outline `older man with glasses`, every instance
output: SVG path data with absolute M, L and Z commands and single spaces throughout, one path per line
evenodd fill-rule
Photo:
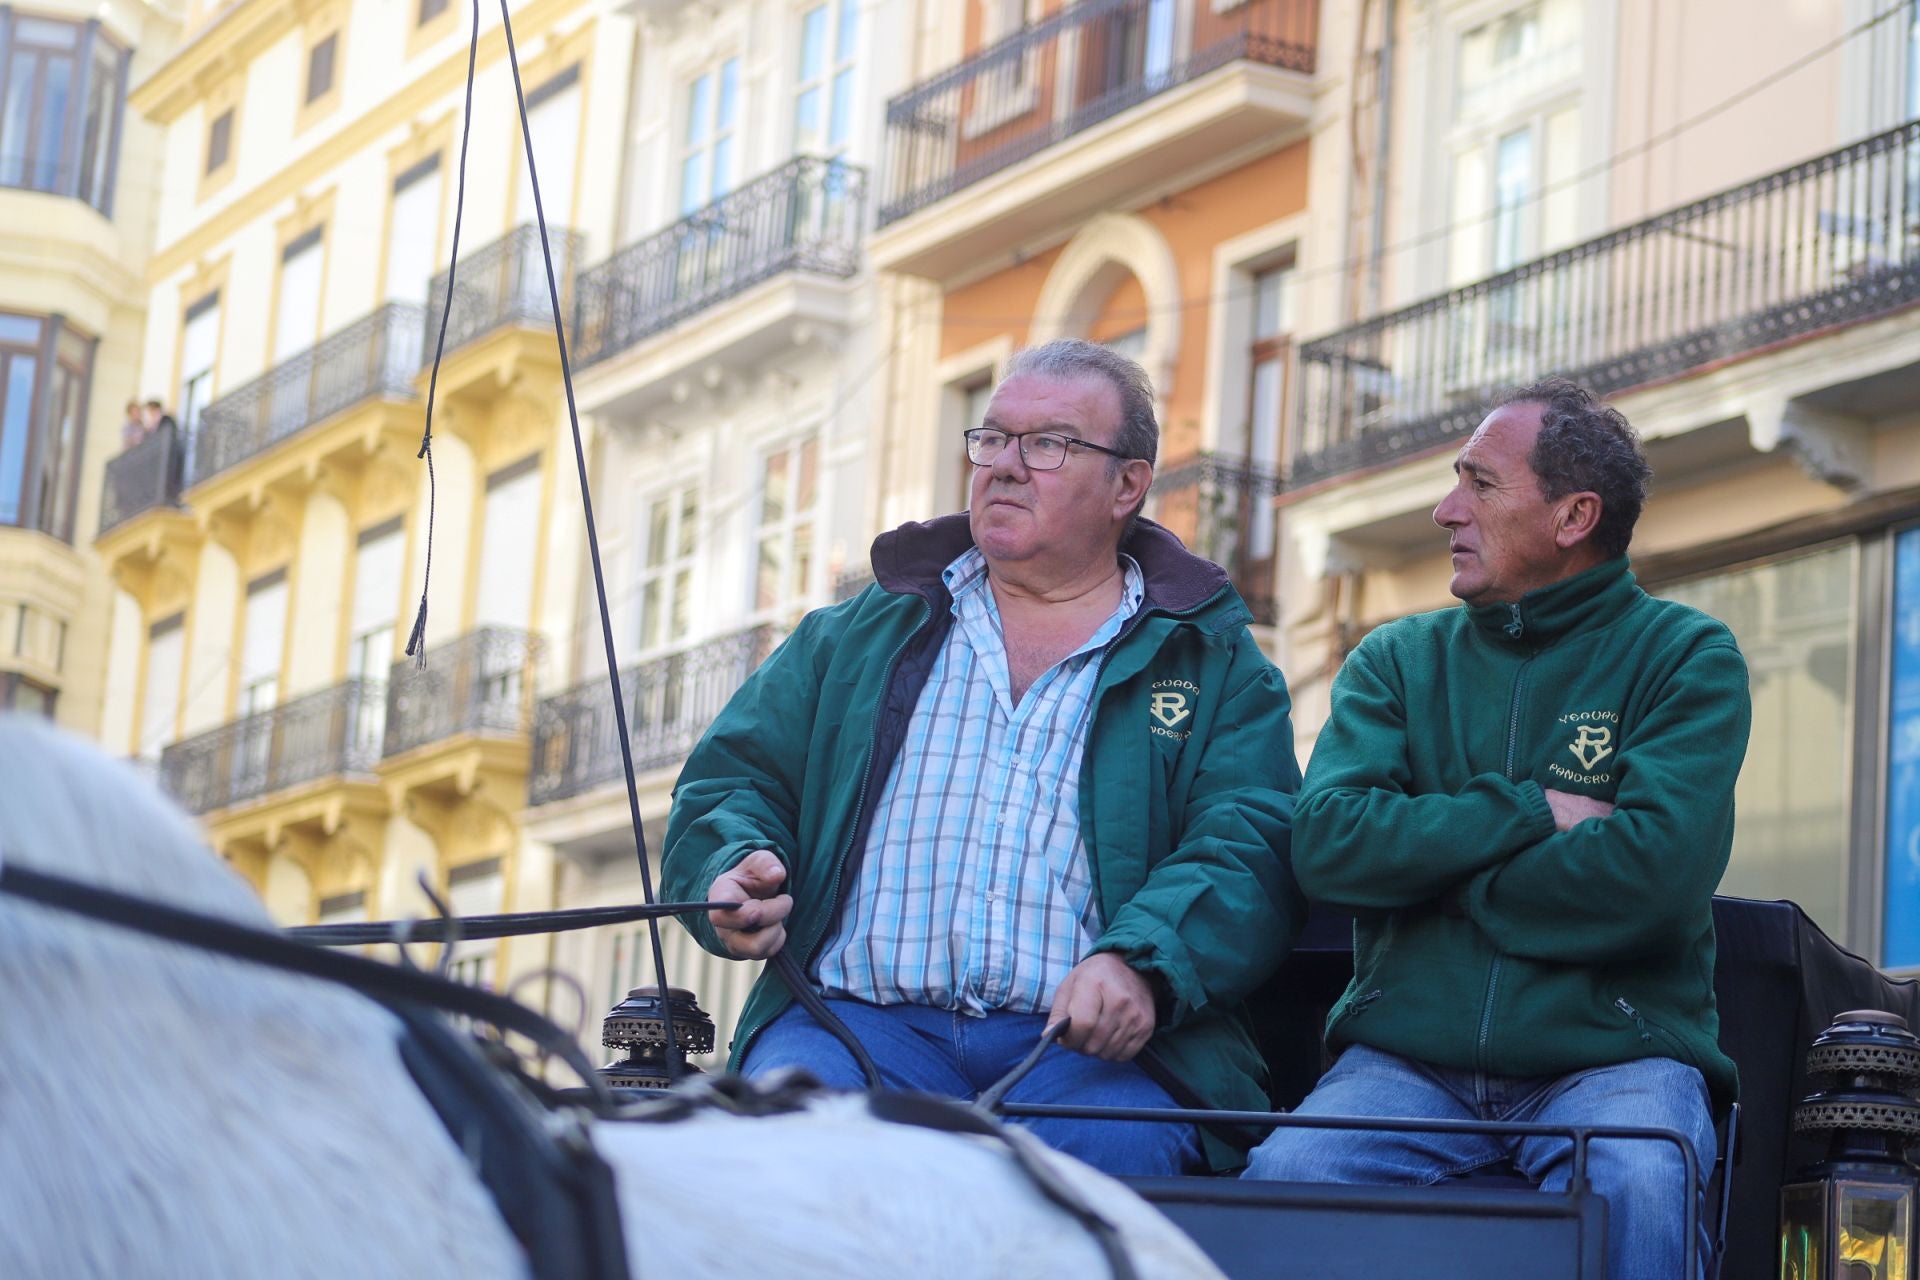
M 1096 344 L 1066 339 L 1016 354 L 966 445 L 974 470 L 969 511 L 884 533 L 871 549 L 876 584 L 851 601 L 812 613 L 719 716 L 681 773 L 663 853 L 667 893 L 741 904 L 692 923 L 709 950 L 749 959 L 787 952 L 874 1061 L 887 1086 L 973 1099 L 1064 1025 L 1008 1101 L 1265 1109 L 1264 1069 L 1241 1002 L 1283 959 L 1305 911 L 1287 863 L 1293 794 L 1299 784 L 1285 682 L 1248 633 L 1249 612 L 1224 573 L 1140 515 L 1159 442 L 1150 383 L 1137 364 Z M 1114 1174 L 1165 1174 L 1241 1164 L 1240 1136 L 1176 1124 L 1050 1119 L 1031 1125 L 1044 1140 Z M 754 987 L 733 1042 L 733 1065 L 751 1075 L 799 1066 L 835 1086 L 864 1087 L 854 1055 L 766 972 Z

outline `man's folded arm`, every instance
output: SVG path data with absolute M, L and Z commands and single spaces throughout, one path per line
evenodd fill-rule
M 1473 776 L 1457 794 L 1412 794 L 1407 741 L 1411 733 L 1445 734 L 1448 726 L 1409 724 L 1401 695 L 1373 667 L 1373 656 L 1364 644 L 1346 660 L 1334 684 L 1329 717 L 1316 742 L 1294 824 L 1294 866 L 1301 885 L 1311 899 L 1350 911 L 1397 909 L 1435 900 L 1484 868 L 1495 865 L 1553 832 L 1555 823 L 1541 787 L 1530 781 L 1515 783 L 1493 772 Z
M 1625 961 L 1671 948 L 1692 938 L 1725 869 L 1735 784 L 1748 741 L 1751 709 L 1746 664 L 1730 639 L 1701 647 L 1668 680 L 1657 703 L 1620 745 L 1612 763 L 1617 788 L 1610 816 L 1579 822 L 1475 877 L 1462 897 L 1469 914 L 1503 952 L 1543 960 L 1587 964 Z
M 1307 907 L 1289 867 L 1290 829 L 1299 776 L 1293 745 L 1289 700 L 1282 675 L 1262 658 L 1257 671 L 1223 704 L 1184 803 L 1185 823 L 1174 848 L 1150 870 L 1143 886 L 1109 923 L 1092 950 L 1116 952 L 1153 981 L 1165 1007 L 1160 1010 L 1162 1027 L 1176 1026 L 1205 1007 L 1242 1000 L 1284 960 L 1305 917 Z

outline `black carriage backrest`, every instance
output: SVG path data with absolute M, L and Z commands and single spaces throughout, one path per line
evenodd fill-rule
M 1823 1154 L 1822 1141 L 1792 1135 L 1792 1110 L 1809 1089 L 1804 1066 L 1807 1045 L 1840 1011 L 1873 1007 L 1895 1012 L 1920 1026 L 1920 985 L 1889 979 L 1868 962 L 1836 945 L 1793 903 L 1718 897 L 1714 900 L 1717 947 L 1715 990 L 1721 1019 L 1720 1044 L 1741 1071 L 1742 1149 L 1735 1170 L 1723 1276 L 1771 1276 L 1777 1266 L 1777 1210 L 1780 1184 Z

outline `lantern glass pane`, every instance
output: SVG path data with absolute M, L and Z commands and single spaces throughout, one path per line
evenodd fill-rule
M 1838 1180 L 1835 1185 L 1839 1231 L 1836 1280 L 1904 1280 L 1912 1274 L 1913 1191 L 1906 1187 Z
M 1825 1182 L 1789 1184 L 1781 1189 L 1781 1255 L 1779 1273 L 1781 1280 L 1827 1280 L 1824 1264 L 1826 1249 Z

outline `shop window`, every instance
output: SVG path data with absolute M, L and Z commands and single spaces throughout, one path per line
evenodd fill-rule
M 1827 933 L 1843 938 L 1847 862 L 1851 688 L 1857 621 L 1854 593 L 1856 550 L 1850 543 L 1667 587 L 1658 594 L 1690 604 L 1720 619 L 1732 630 L 1749 667 L 1753 708 L 1752 734 L 1736 791 L 1736 834 L 1732 858 L 1719 891 L 1731 895 L 1797 901 Z

